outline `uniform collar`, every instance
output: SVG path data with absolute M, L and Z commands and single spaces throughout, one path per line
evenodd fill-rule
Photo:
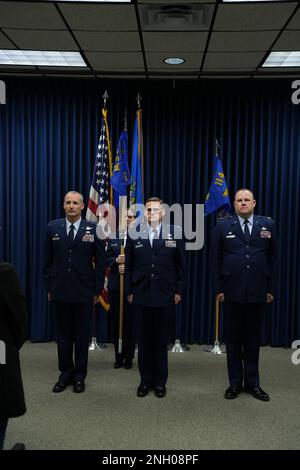
M 78 232 L 80 225 L 82 219 L 81 218 L 79 219 L 75 222 L 72 224 L 72 222 L 70 222 L 67 218 L 66 221 L 66 228 L 68 232 L 70 227 L 70 226 L 73 225 L 75 229 L 76 233 Z
M 253 214 L 248 218 L 247 219 L 251 226 L 253 226 L 253 224 L 254 214 Z M 241 227 L 243 227 L 244 222 L 245 218 L 243 218 L 238 215 L 238 217 Z
M 149 235 L 152 234 L 153 234 L 154 230 L 156 230 L 158 234 L 159 237 L 161 230 L 162 223 L 161 225 L 161 223 L 154 228 L 155 227 L 151 227 L 147 222 L 147 224 Z

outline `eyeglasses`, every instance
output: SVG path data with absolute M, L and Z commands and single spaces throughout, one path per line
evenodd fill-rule
M 153 213 L 157 213 L 162 209 L 158 208 L 148 208 L 147 211 L 148 213 L 155 212 Z
M 129 219 L 133 219 L 136 217 L 132 215 L 127 215 L 127 218 Z

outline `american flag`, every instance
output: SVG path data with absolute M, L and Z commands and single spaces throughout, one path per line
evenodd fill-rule
M 93 177 L 90 190 L 86 219 L 90 221 L 98 222 L 97 214 L 97 210 L 100 205 L 111 202 L 111 188 L 109 188 L 109 182 L 112 172 L 111 147 L 109 137 L 109 131 L 107 121 L 107 109 L 102 109 L 102 115 L 100 135 L 94 168 Z
M 112 172 L 111 146 L 109 136 L 109 131 L 107 121 L 107 109 L 102 108 L 102 113 L 101 128 L 94 168 L 93 177 L 90 190 L 86 219 L 98 223 L 97 211 L 98 207 L 109 202 L 112 203 L 112 188 L 108 186 Z M 99 298 L 99 301 L 105 310 L 109 310 L 110 306 L 108 300 L 108 293 L 107 286 L 109 274 L 109 271 L 108 267 L 105 271 L 105 280 L 103 289 Z

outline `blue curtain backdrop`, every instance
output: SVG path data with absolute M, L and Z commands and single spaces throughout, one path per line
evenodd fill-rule
M 277 221 L 279 244 L 279 291 L 274 305 L 268 309 L 262 342 L 277 346 L 290 346 L 292 340 L 300 338 L 299 303 L 299 280 L 300 264 L 299 241 L 300 221 L 298 209 L 300 190 L 300 107 L 291 103 L 291 80 L 278 81 L 201 81 L 197 82 L 177 81 L 130 81 L 50 80 L 42 79 L 7 79 L 7 105 L 0 105 L 0 181 L 1 187 L 0 210 L 0 257 L 16 265 L 26 293 L 30 315 L 29 336 L 33 341 L 51 340 L 54 336 L 53 319 L 46 297 L 42 274 L 44 233 L 47 222 L 63 216 L 62 203 L 64 194 L 72 188 L 81 191 L 87 200 L 93 170 L 100 120 L 101 96 L 107 87 L 109 94 L 109 119 L 113 152 L 122 129 L 125 107 L 128 111 L 129 145 L 131 149 L 134 117 L 136 108 L 135 98 L 138 90 L 142 96 L 145 164 L 145 196 L 159 195 L 168 203 L 203 203 L 211 182 L 216 136 L 220 145 L 220 154 L 231 198 L 238 187 L 245 186 L 252 188 L 257 198 L 257 213 L 270 216 Z M 187 286 L 183 305 L 177 312 L 172 334 L 187 343 L 197 342 L 208 343 L 214 339 L 214 303 L 210 280 L 210 236 L 215 220 L 214 215 L 205 219 L 205 245 L 201 251 L 187 253 Z M 111 336 L 109 314 L 100 311 L 98 317 L 98 330 L 101 341 L 109 341 Z

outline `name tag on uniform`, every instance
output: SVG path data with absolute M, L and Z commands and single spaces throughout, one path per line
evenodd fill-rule
M 135 248 L 139 248 L 143 247 L 143 244 L 140 242 L 138 242 L 135 246 Z
M 94 235 L 89 233 L 87 233 L 82 237 L 82 241 L 85 242 L 94 242 Z
M 52 241 L 59 240 L 60 240 L 60 236 L 56 233 L 52 238 Z
M 226 235 L 226 238 L 234 238 L 237 237 L 233 234 L 234 235 L 229 234 L 230 235 Z
M 176 241 L 174 240 L 166 240 L 165 242 L 165 246 L 168 248 L 176 248 Z
M 260 235 L 261 238 L 271 238 L 271 232 L 267 230 L 261 230 Z

